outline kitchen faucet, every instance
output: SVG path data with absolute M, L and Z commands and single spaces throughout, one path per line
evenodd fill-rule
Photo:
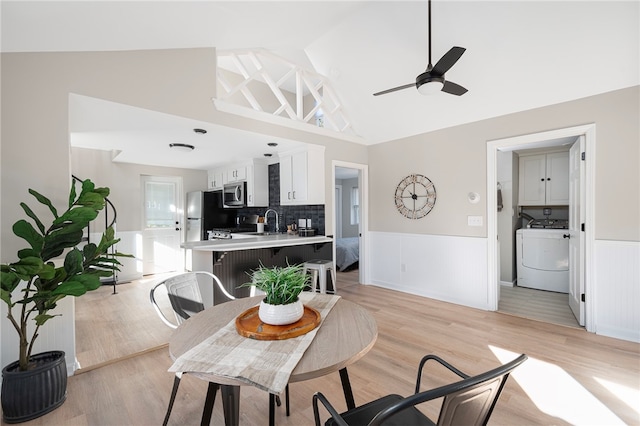
M 269 212 L 273 212 L 275 215 L 275 228 L 274 232 L 277 233 L 279 232 L 279 220 L 277 211 L 276 211 L 273 209 L 270 208 L 264 213 L 265 223 L 268 223 L 268 219 L 267 216 Z

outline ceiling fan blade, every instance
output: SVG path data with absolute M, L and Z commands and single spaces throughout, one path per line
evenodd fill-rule
M 468 91 L 467 89 L 455 83 L 449 81 L 445 81 L 444 85 L 441 91 L 451 94 L 459 96 L 462 95 Z
M 405 85 L 393 88 L 378 92 L 373 94 L 373 96 L 377 96 L 385 94 L 392 92 L 401 90 L 412 87 L 416 87 L 416 85 L 415 83 L 411 83 Z
M 459 59 L 466 50 L 466 49 L 462 47 L 454 46 L 437 62 L 431 71 L 431 74 L 441 76 L 445 74 Z

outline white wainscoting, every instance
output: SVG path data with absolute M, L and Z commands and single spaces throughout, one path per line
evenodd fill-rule
M 635 242 L 596 240 L 594 252 L 594 280 L 593 291 L 587 288 L 587 298 L 591 293 L 595 298 L 594 317 L 595 333 L 631 341 L 640 342 L 640 242 Z
M 485 310 L 489 309 L 487 281 L 487 238 L 425 235 L 377 232 L 370 232 L 371 268 L 371 283 L 378 286 Z
M 487 275 L 487 240 L 482 238 L 423 235 L 379 232 L 370 232 L 370 258 L 371 284 L 387 288 L 476 308 L 489 310 Z M 640 242 L 596 240 L 594 245 L 592 277 L 587 283 L 586 296 L 593 298 L 592 331 L 601 335 L 640 343 Z

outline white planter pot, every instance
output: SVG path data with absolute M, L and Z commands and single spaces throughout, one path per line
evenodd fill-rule
M 258 313 L 261 321 L 266 324 L 275 325 L 285 325 L 294 323 L 303 317 L 304 307 L 301 301 L 299 299 L 295 302 L 284 305 L 274 305 L 268 304 L 263 301 L 261 302 Z

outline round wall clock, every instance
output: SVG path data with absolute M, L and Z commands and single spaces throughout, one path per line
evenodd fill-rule
M 398 210 L 403 216 L 412 219 L 419 219 L 424 217 L 431 211 L 435 204 L 436 198 L 436 192 L 434 184 L 425 176 L 418 174 L 411 174 L 400 181 L 395 192 L 395 203 Z

